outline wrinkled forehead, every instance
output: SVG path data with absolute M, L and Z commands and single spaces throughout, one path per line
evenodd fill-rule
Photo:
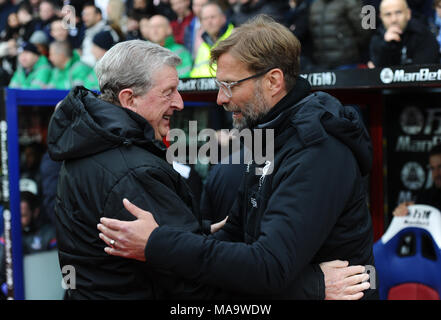
M 221 81 L 230 82 L 235 81 L 239 79 L 245 75 L 250 71 L 247 64 L 241 61 L 229 51 L 227 51 L 219 56 L 217 63 L 216 78 Z
M 165 64 L 154 70 L 151 76 L 152 86 L 153 87 L 158 87 L 177 86 L 179 83 L 179 78 L 176 67 L 166 64 Z

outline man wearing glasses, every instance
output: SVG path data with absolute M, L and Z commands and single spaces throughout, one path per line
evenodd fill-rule
M 323 92 L 310 94 L 310 87 L 307 81 L 299 77 L 300 43 L 287 28 L 264 16 L 260 16 L 238 28 L 224 41 L 211 51 L 212 63 L 217 62 L 216 80 L 220 88 L 216 102 L 233 113 L 233 122 L 236 128 L 274 130 L 274 156 L 271 173 L 256 175 L 263 166 L 253 162 L 249 164 L 227 222 L 221 230 L 208 237 L 158 225 L 151 214 L 124 200 L 125 208 L 139 219 L 127 222 L 103 218 L 98 226 L 100 238 L 109 245 L 105 250 L 108 254 L 140 260 L 152 267 L 164 268 L 179 276 L 255 298 L 297 299 L 302 298 L 325 298 L 325 285 L 330 283 L 319 267 L 325 261 L 340 259 L 349 261 L 350 265 L 374 265 L 372 248 L 373 240 L 371 220 L 367 206 L 365 176 L 369 173 L 372 159 L 371 144 L 367 133 L 355 110 L 344 107 L 334 98 Z M 350 289 L 341 299 L 375 298 L 377 293 L 366 280 L 366 274 L 359 274 Z M 316 277 L 305 278 L 303 272 L 311 264 Z M 309 288 L 303 285 L 309 280 Z M 309 296 L 306 291 L 316 293 Z

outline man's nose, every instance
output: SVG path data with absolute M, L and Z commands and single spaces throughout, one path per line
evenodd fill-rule
M 398 14 L 393 14 L 392 13 L 391 20 L 393 24 L 397 24 L 398 20 Z
M 220 89 L 218 90 L 217 99 L 217 104 L 221 106 L 228 103 L 230 100 L 230 98 L 223 92 L 224 91 Z
M 179 92 L 176 91 L 175 99 L 173 101 L 173 107 L 179 110 L 183 110 L 184 106 L 183 100 L 182 97 Z

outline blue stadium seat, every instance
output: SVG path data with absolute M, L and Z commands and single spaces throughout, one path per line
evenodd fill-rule
M 409 214 L 404 217 L 394 217 L 385 234 L 374 245 L 374 251 L 376 272 L 379 282 L 380 299 L 385 300 L 439 300 L 441 296 L 441 212 L 433 207 L 425 205 L 415 205 L 409 207 Z

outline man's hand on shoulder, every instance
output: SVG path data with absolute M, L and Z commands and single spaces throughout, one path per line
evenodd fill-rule
M 109 247 L 104 248 L 105 252 L 111 255 L 134 259 L 142 261 L 146 261 L 145 254 L 145 248 L 151 234 L 158 226 L 158 225 L 150 212 L 143 210 L 131 203 L 125 198 L 123 202 L 125 208 L 138 219 L 137 220 L 131 221 L 122 221 L 115 219 L 105 218 L 101 218 L 97 227 L 101 232 L 99 236 Z
M 349 265 L 348 261 L 333 260 L 335 261 L 325 262 L 320 264 L 321 269 L 324 274 L 325 284 L 325 300 L 358 300 L 362 298 L 364 294 L 363 291 L 370 288 L 370 283 L 366 282 L 369 278 L 369 274 L 365 273 L 365 267 L 360 265 L 354 266 L 347 266 Z

